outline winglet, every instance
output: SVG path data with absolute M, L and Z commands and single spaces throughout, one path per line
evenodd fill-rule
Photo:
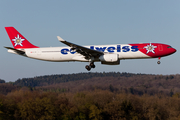
M 57 36 L 57 39 L 62 42 L 64 41 L 66 40 L 64 40 L 59 36 Z

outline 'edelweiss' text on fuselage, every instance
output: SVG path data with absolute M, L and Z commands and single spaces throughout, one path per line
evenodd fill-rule
M 116 47 L 112 46 L 108 47 L 104 47 L 90 46 L 90 49 L 95 50 L 102 52 L 107 52 L 111 53 L 118 52 L 129 52 L 129 51 L 133 52 L 137 52 L 138 50 L 138 46 L 125 46 L 121 47 L 121 45 L 117 45 Z M 63 49 L 61 49 L 61 53 L 65 55 L 69 53 L 68 52 L 71 54 L 77 53 L 71 49 L 65 48 Z

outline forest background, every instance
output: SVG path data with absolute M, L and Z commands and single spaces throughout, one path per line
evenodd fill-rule
M 90 73 L 67 74 L 55 75 L 39 76 L 32 78 L 25 78 L 19 79 L 14 82 L 7 82 L 6 84 L 4 80 L 0 80 L 0 120 L 7 119 L 25 119 L 30 120 L 35 119 L 39 119 L 43 120 L 48 119 L 56 120 L 61 119 L 76 120 L 80 120 L 82 119 L 87 120 L 114 119 L 131 120 L 129 119 L 136 120 L 142 119 L 145 120 L 176 120 L 180 119 L 180 74 L 172 75 L 162 75 L 144 74 L 122 73 L 117 72 L 99 73 L 94 73 L 88 72 Z

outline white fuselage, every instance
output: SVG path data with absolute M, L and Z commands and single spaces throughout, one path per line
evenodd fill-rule
M 25 53 L 25 57 L 26 55 L 27 57 L 41 60 L 57 62 L 74 61 L 88 62 L 88 60 L 82 55 L 76 52 L 72 51 L 70 47 L 47 47 L 43 48 L 36 48 L 24 49 Z M 100 50 L 104 52 L 106 54 L 118 54 L 119 58 L 119 60 L 124 59 L 137 59 L 146 58 L 150 58 L 150 57 L 144 54 L 137 49 L 137 50 L 131 46 L 127 44 L 120 44 L 116 45 L 99 45 L 83 46 L 89 48 L 96 50 Z M 99 59 L 95 59 L 95 61 L 100 61 Z M 10 49 L 9 52 L 13 53 Z

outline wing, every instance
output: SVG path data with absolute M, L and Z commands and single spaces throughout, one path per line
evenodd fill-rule
M 72 50 L 74 50 L 87 58 L 94 57 L 96 57 L 94 58 L 101 56 L 99 55 L 105 54 L 103 52 L 95 50 L 89 49 L 89 48 L 74 44 L 75 43 L 71 43 L 62 39 L 61 37 L 57 36 L 58 40 L 63 43 L 71 47 Z

